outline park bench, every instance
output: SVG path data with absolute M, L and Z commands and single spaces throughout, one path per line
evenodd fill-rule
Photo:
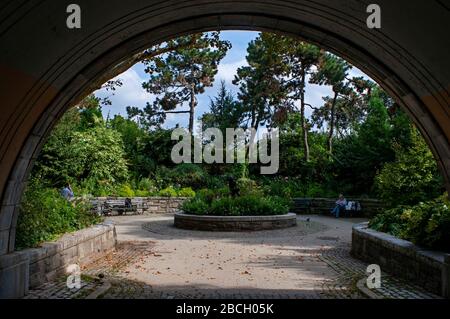
M 109 203 L 106 201 L 102 204 L 101 209 L 101 211 L 102 215 L 107 216 L 112 216 L 112 211 L 116 211 L 118 215 L 122 215 L 128 213 L 126 212 L 130 212 L 137 213 L 137 204 L 125 205 L 125 203 Z
M 294 212 L 304 214 L 320 214 L 329 215 L 331 211 L 335 206 L 336 199 L 332 198 L 293 198 L 293 206 L 292 208 Z M 349 199 L 345 210 L 341 211 L 341 217 L 352 217 L 363 216 L 363 210 L 361 200 L 357 199 Z

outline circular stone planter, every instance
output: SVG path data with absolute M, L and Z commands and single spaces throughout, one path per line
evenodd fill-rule
M 256 216 L 218 216 L 196 215 L 185 214 L 180 212 L 174 215 L 174 223 L 175 227 L 183 229 L 207 231 L 252 231 L 278 229 L 296 226 L 297 224 L 296 214 L 290 213 L 282 215 Z

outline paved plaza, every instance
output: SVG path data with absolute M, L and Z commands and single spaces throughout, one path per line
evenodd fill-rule
M 49 283 L 31 291 L 27 298 L 221 298 L 376 298 L 439 298 L 418 287 L 383 274 L 381 289 L 368 290 L 365 284 L 367 264 L 350 257 L 351 229 L 353 224 L 365 221 L 355 218 L 336 219 L 331 217 L 313 215 L 309 216 L 298 216 L 298 225 L 287 229 L 251 232 L 210 232 L 183 230 L 173 227 L 173 215 L 154 215 L 150 216 L 123 216 L 110 218 L 115 222 L 119 244 L 115 251 L 83 269 L 82 288 L 69 290 L 65 284 L 65 278 Z

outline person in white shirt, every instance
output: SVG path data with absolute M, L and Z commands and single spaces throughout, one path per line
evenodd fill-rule
M 340 214 L 341 210 L 344 210 L 347 204 L 347 200 L 344 198 L 343 194 L 339 194 L 339 197 L 337 201 L 336 202 L 336 206 L 333 208 L 332 213 L 336 218 L 338 218 Z

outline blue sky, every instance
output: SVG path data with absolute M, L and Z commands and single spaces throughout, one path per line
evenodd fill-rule
M 228 52 L 226 56 L 221 62 L 213 86 L 206 89 L 205 93 L 197 96 L 198 102 L 196 109 L 196 118 L 208 111 L 210 99 L 216 95 L 221 80 L 225 81 L 227 88 L 231 90 L 236 94 L 239 88 L 231 83 L 239 67 L 247 64 L 245 59 L 247 47 L 249 42 L 257 37 L 259 33 L 252 31 L 221 31 L 221 38 L 232 42 L 232 47 Z M 148 78 L 145 72 L 143 64 L 137 64 L 117 77 L 122 80 L 123 86 L 117 89 L 114 94 L 110 98 L 112 105 L 103 108 L 103 113 L 105 117 L 109 114 L 112 118 L 115 114 L 120 114 L 126 117 L 126 106 L 133 106 L 142 108 L 149 102 L 154 101 L 154 96 L 146 92 L 142 87 L 142 83 Z M 325 86 L 311 85 L 309 84 L 306 90 L 306 98 L 307 102 L 314 106 L 320 106 L 323 102 L 322 97 L 332 94 L 330 87 Z M 173 127 L 177 124 L 186 127 L 188 122 L 188 114 L 169 114 L 164 125 L 167 128 Z M 365 76 L 362 72 L 354 67 L 351 72 L 351 76 Z M 110 95 L 110 91 L 100 90 L 94 93 L 100 97 Z M 177 110 L 188 110 L 187 105 L 182 106 Z

